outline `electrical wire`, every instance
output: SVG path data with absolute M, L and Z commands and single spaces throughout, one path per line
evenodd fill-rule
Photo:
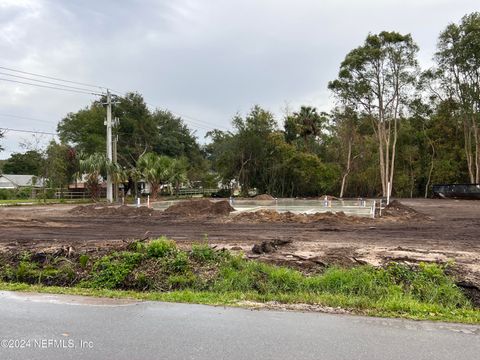
M 208 122 L 193 118 L 184 114 L 169 110 L 166 110 L 172 113 L 174 115 L 179 117 L 185 122 L 189 124 L 198 129 L 209 131 L 213 129 L 214 128 L 219 128 L 221 129 L 228 130 L 227 128 L 213 124 Z M 157 110 L 159 108 L 150 103 L 144 102 L 147 104 L 146 105 L 150 106 L 153 110 Z
M 29 120 L 36 121 L 44 123 L 52 124 L 52 121 L 45 120 L 41 119 L 28 117 L 15 115 L 10 114 L 6 114 L 0 113 L 0 117 L 8 117 L 12 118 Z
M 0 80 L 23 84 L 27 85 L 59 90 L 67 91 L 92 95 L 102 96 L 103 94 L 92 92 L 88 89 L 81 88 L 55 83 L 34 79 L 6 73 L 0 72 L 1 75 L 9 76 L 31 81 L 39 82 L 56 86 L 51 86 L 29 83 L 10 79 L 0 78 Z M 3 66 L 0 66 L 0 69 L 9 71 L 43 78 L 53 80 L 74 84 L 96 88 L 103 90 L 110 90 L 112 93 L 122 97 L 126 92 L 108 88 L 103 86 L 70 80 L 24 71 Z M 225 130 L 229 130 L 227 127 L 221 126 L 177 112 L 171 111 L 175 115 L 181 117 L 185 122 L 198 129 L 208 131 L 213 129 L 211 128 L 216 128 Z M 158 108 L 150 104 L 145 103 L 155 109 Z
M 0 127 L 0 130 L 5 131 L 9 131 L 25 133 L 40 134 L 46 135 L 50 135 L 57 136 L 57 134 L 55 133 L 43 131 L 39 131 L 27 130 L 17 129 Z
M 3 72 L 0 72 L 0 75 L 4 75 L 8 76 L 22 79 L 32 81 L 43 83 L 51 85 L 59 86 L 71 89 L 89 92 L 91 91 L 91 89 L 75 87 L 74 86 L 66 85 L 58 83 L 41 80 L 35 79 L 33 78 L 16 75 L 11 74 Z
M 68 92 L 84 94 L 91 95 L 95 95 L 102 96 L 103 94 L 96 93 L 92 92 L 81 91 L 70 89 L 63 88 L 45 85 L 37 84 L 14 80 L 10 79 L 0 78 L 0 81 L 4 81 L 22 84 L 34 86 L 51 89 L 59 90 Z
M 34 76 L 40 77 L 52 80 L 55 80 L 64 82 L 69 83 L 86 86 L 90 87 L 103 89 L 107 89 L 107 87 L 92 84 L 75 81 L 63 79 L 61 78 L 43 75 L 24 71 L 7 67 L 1 66 L 0 65 L 0 69 L 2 69 L 10 71 L 24 74 Z

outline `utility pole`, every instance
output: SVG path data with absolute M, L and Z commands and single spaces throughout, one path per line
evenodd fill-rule
M 112 105 L 111 94 L 107 88 L 107 117 L 106 121 L 107 131 L 107 141 L 106 139 L 107 147 L 107 160 L 111 163 L 113 159 L 112 150 Z M 107 171 L 107 201 L 111 203 L 113 202 L 113 195 L 112 178 L 111 174 Z
M 112 158 L 113 164 L 117 165 L 117 153 L 118 133 L 119 119 L 115 118 L 113 123 L 115 130 L 113 136 L 112 146 L 113 148 L 113 154 Z M 114 185 L 114 192 L 113 197 L 115 201 L 118 201 L 118 186 L 119 184 L 115 181 L 113 185 Z
M 112 144 L 113 150 L 112 160 L 115 165 L 117 162 L 117 148 L 118 138 L 118 134 L 114 133 L 113 135 L 113 139 Z M 115 124 L 113 124 L 115 128 L 118 126 L 118 118 L 115 118 L 114 123 Z

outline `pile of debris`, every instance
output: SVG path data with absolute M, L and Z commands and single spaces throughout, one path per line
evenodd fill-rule
M 226 200 L 216 202 L 205 199 L 196 200 L 182 201 L 167 208 L 164 212 L 166 214 L 181 216 L 224 216 L 229 215 L 229 213 L 235 210 Z
M 268 194 L 260 194 L 262 195 L 258 195 L 252 198 L 255 200 L 274 200 L 276 199 L 272 196 Z
M 279 247 L 292 243 L 291 239 L 282 240 L 284 239 L 274 239 L 276 240 L 268 241 L 264 241 L 258 244 L 255 244 L 252 248 L 252 253 L 257 254 L 272 253 L 277 251 Z
M 394 200 L 382 210 L 382 217 L 388 218 L 392 218 L 404 220 L 408 220 L 412 219 L 417 220 L 427 220 L 430 218 L 424 214 L 419 212 L 412 208 L 403 204 L 397 200 Z
M 103 206 L 96 204 L 80 206 L 75 207 L 69 211 L 70 214 L 84 216 L 124 216 L 128 217 L 141 216 L 152 216 L 154 210 L 150 208 L 144 207 L 133 207 L 124 205 L 120 206 Z
M 343 212 L 338 212 L 334 213 L 330 212 L 311 214 L 296 214 L 288 211 L 280 213 L 274 210 L 263 209 L 255 212 L 243 212 L 231 218 L 231 222 L 238 222 L 267 223 L 271 222 L 278 223 L 299 223 L 304 224 L 320 222 L 327 223 L 365 223 L 370 221 L 370 218 L 348 216 Z

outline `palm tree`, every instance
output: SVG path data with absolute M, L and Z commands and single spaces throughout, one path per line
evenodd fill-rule
M 107 162 L 106 167 L 107 173 L 110 174 L 112 181 L 114 185 L 115 193 L 114 191 L 115 200 L 118 200 L 118 185 L 120 184 L 128 181 L 128 172 L 117 163 L 111 162 Z
M 163 183 L 169 180 L 170 171 L 172 164 L 172 159 L 166 156 L 160 156 L 154 153 L 148 153 L 141 156 L 137 162 L 137 166 L 143 177 L 150 185 L 150 190 L 153 201 L 157 198 L 160 187 Z
M 130 179 L 132 180 L 134 188 L 133 187 L 132 194 L 134 194 L 136 198 L 137 197 L 138 187 L 138 182 L 141 181 L 142 177 L 143 176 L 141 172 L 138 168 L 133 167 L 127 170 L 126 169 L 127 178 L 127 182 L 129 178 Z
M 307 149 L 308 138 L 311 137 L 315 138 L 320 135 L 322 128 L 322 117 L 317 112 L 316 108 L 308 106 L 301 106 L 300 111 L 295 113 L 293 115 L 298 127 L 299 135 L 303 138 L 304 144 L 305 149 Z
M 86 181 L 86 187 L 90 194 L 93 200 L 96 201 L 99 197 L 101 189 L 100 180 L 103 174 L 107 173 L 108 161 L 104 154 L 96 153 L 80 160 L 79 165 L 79 177 L 86 173 L 87 178 Z
M 188 179 L 187 172 L 188 166 L 188 162 L 186 158 L 180 158 L 178 159 L 174 159 L 170 170 L 170 174 L 169 181 L 176 186 L 175 187 L 176 196 L 178 197 L 180 184 L 186 182 Z

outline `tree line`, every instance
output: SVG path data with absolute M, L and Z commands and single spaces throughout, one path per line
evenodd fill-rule
M 335 107 L 326 113 L 310 106 L 303 106 L 292 111 L 286 110 L 281 119 L 257 104 L 245 115 L 238 114 L 233 117 L 231 131 L 212 130 L 208 132 L 206 144 L 202 145 L 183 120 L 167 110 L 149 110 L 140 93 L 131 93 L 117 99 L 113 114 L 121 120 L 114 133 L 118 136 L 118 179 L 130 188 L 138 177 L 148 177 L 154 191 L 165 184 L 211 187 L 221 182 L 226 190 L 238 185 L 245 192 L 251 189 L 281 197 L 316 196 L 328 193 L 343 197 L 372 196 L 386 196 L 390 189 L 394 196 L 416 197 L 429 195 L 432 183 L 480 183 L 480 13 L 474 12 L 463 17 L 459 23 L 451 23 L 440 33 L 434 58 L 435 66 L 430 69 L 420 69 L 417 58 L 419 49 L 411 35 L 385 31 L 367 36 L 362 44 L 348 52 L 340 65 L 337 77 L 327 84 L 335 99 Z M 89 156 L 105 153 L 105 110 L 102 99 L 81 110 L 67 115 L 57 126 L 61 144 L 52 143 L 44 154 L 13 154 L 3 166 L 3 172 L 26 171 L 35 175 L 26 163 L 41 164 L 40 157 L 51 167 L 48 172 L 57 183 L 69 183 Z

